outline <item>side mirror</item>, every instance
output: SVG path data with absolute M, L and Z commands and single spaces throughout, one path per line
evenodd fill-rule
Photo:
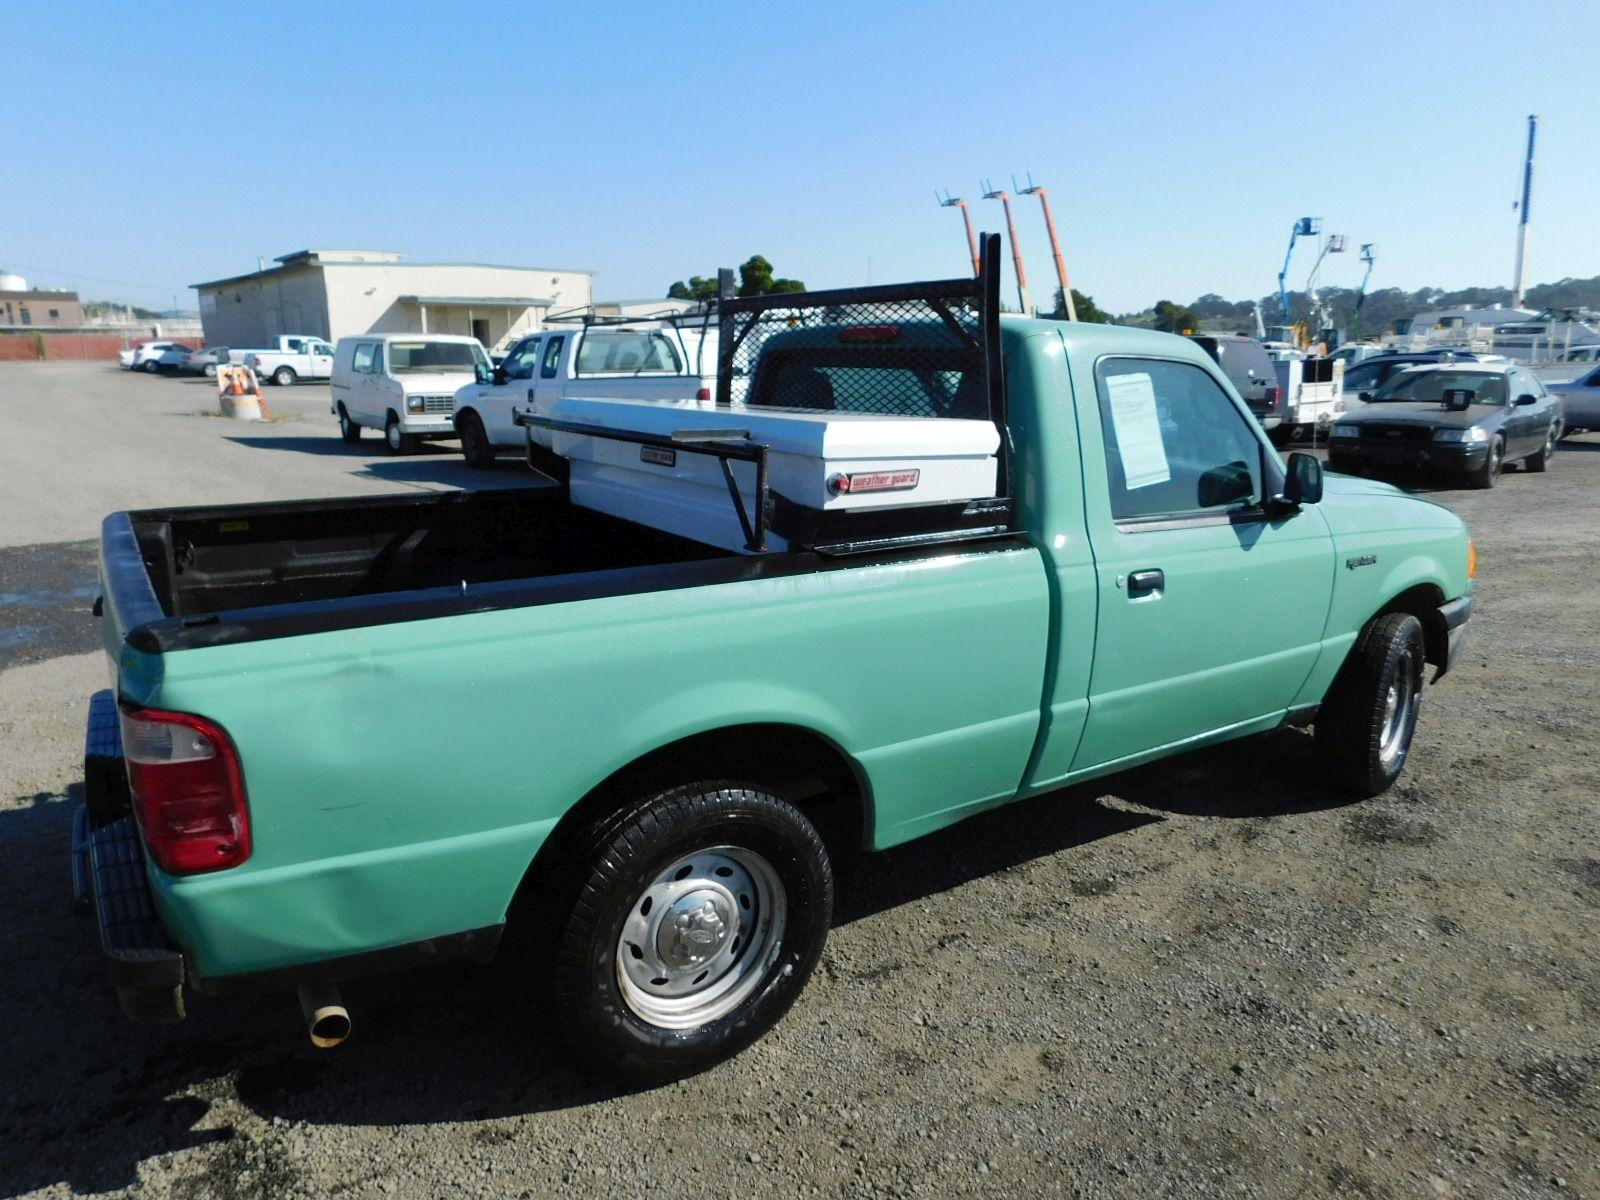
M 1529 406 L 1537 404 L 1537 397 L 1531 394 L 1524 394 L 1518 396 L 1516 402 L 1516 406 Z
M 1370 391 L 1362 391 L 1358 393 L 1358 399 L 1363 403 L 1370 403 L 1372 399 L 1373 393 Z
M 1203 508 L 1217 507 L 1249 499 L 1254 491 L 1253 482 L 1247 466 L 1242 462 L 1233 462 L 1209 469 L 1200 476 L 1198 482 L 1198 503 Z
M 1290 453 L 1287 461 L 1284 498 L 1293 504 L 1314 504 L 1320 502 L 1323 495 L 1323 469 L 1321 461 L 1311 454 L 1302 452 Z

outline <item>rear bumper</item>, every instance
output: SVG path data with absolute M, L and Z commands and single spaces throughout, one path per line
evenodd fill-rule
M 85 746 L 85 803 L 74 812 L 70 858 L 75 907 L 95 917 L 106 972 L 125 1017 L 140 1023 L 177 1021 L 185 1017 L 185 988 L 203 994 L 230 993 L 268 987 L 291 987 L 310 982 L 335 982 L 354 977 L 463 958 L 485 964 L 494 958 L 503 929 L 502 924 L 273 969 L 202 978 L 163 924 L 146 865 L 143 842 L 129 809 L 115 696 L 109 689 L 91 696 Z
M 1456 665 L 1465 647 L 1474 599 L 1469 595 L 1446 603 L 1439 610 L 1447 631 L 1447 648 L 1444 662 L 1438 668 L 1434 676 L 1435 682 Z

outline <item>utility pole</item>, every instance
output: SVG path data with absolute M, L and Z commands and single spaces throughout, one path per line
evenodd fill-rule
M 1278 274 L 1278 278 L 1281 319 L 1286 326 L 1289 322 L 1289 304 L 1286 286 L 1287 273 L 1295 244 L 1298 238 L 1306 236 L 1314 237 L 1320 233 L 1321 223 L 1319 218 L 1304 217 L 1297 220 L 1293 226 L 1283 265 Z
M 981 273 L 981 267 L 978 248 L 967 204 L 962 198 L 953 197 L 947 188 L 943 197 L 940 197 L 936 188 L 935 195 L 940 205 L 944 207 L 956 207 L 961 211 L 975 278 Z
M 1000 200 L 1003 206 L 1014 259 L 1014 266 L 1017 282 L 1019 302 L 1023 316 L 1031 316 L 1032 312 L 1028 297 L 1025 271 L 1010 205 L 1010 196 L 1003 190 L 992 189 L 988 180 L 982 180 L 981 184 L 983 191 L 983 198 Z
M 1029 176 L 1029 187 L 1018 189 L 1013 175 L 1013 186 L 1020 194 L 1037 195 L 1041 204 L 1059 283 L 1068 319 L 1074 322 L 1078 319 L 1066 270 L 1045 188 L 1034 183 L 1030 171 Z
M 1366 266 L 1352 314 L 1351 327 L 1351 338 L 1359 337 L 1360 327 L 1360 315 L 1366 296 L 1366 292 L 1374 264 L 1374 244 L 1369 243 L 1360 245 L 1360 261 Z
M 1528 119 L 1528 134 L 1521 195 L 1511 304 L 1513 308 L 1521 308 L 1524 301 L 1525 266 L 1537 120 L 1537 114 L 1529 114 Z

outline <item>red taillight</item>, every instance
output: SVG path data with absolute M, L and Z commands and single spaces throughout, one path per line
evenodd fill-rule
M 124 707 L 121 711 L 122 740 L 135 816 L 153 860 L 168 874 L 187 875 L 229 868 L 245 861 L 252 851 L 249 818 L 238 754 L 226 733 L 215 723 L 190 714 Z
M 879 343 L 897 341 L 901 335 L 901 329 L 895 325 L 876 324 L 850 326 L 840 330 L 839 341 L 856 343 L 871 342 Z
M 710 388 L 703 387 L 697 390 L 695 398 L 698 401 L 707 401 L 712 399 L 712 393 Z

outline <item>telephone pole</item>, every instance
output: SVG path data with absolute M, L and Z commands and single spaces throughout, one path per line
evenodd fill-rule
M 959 208 L 963 219 L 970 257 L 973 265 L 973 273 L 976 278 L 981 272 L 981 268 L 977 244 L 968 208 L 964 199 L 952 196 L 947 188 L 942 198 L 936 188 L 935 192 L 936 198 L 941 206 Z
M 1524 302 L 1525 259 L 1526 255 L 1536 132 L 1538 118 L 1537 114 L 1529 114 L 1528 119 L 1528 134 L 1519 212 L 1519 218 L 1511 306 L 1520 309 Z
M 1019 303 L 1024 316 L 1031 316 L 1032 312 L 1028 297 L 1026 278 L 1010 204 L 1010 196 L 1003 190 L 993 190 L 987 179 L 980 182 L 983 189 L 983 198 L 1001 200 L 1003 207 L 1013 254 L 1014 266 L 1017 282 Z
M 1030 171 L 1028 187 L 1018 189 L 1013 175 L 1013 187 L 1022 194 L 1038 196 L 1043 212 L 1062 296 L 1068 320 L 1076 321 L 1077 317 L 1072 292 L 1052 216 L 1045 188 L 1034 183 Z

